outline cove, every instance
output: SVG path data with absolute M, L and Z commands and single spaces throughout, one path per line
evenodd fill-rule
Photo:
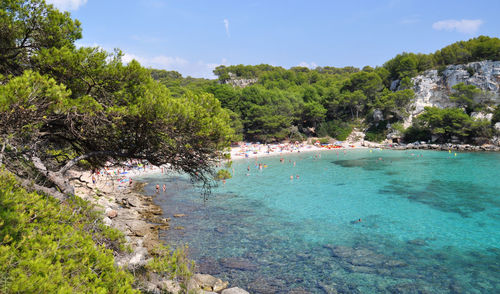
M 279 156 L 237 160 L 233 163 L 234 177 L 216 188 L 207 202 L 203 201 L 198 190 L 182 175 L 149 175 L 140 179 L 149 183 L 145 192 L 153 196 L 155 184 L 167 184 L 167 193 L 155 196 L 155 202 L 162 207 L 165 217 L 172 217 L 171 229 L 161 233 L 161 238 L 174 245 L 188 244 L 190 257 L 195 260 L 201 272 L 211 274 L 254 293 L 444 293 L 493 293 L 500 290 L 500 153 L 462 153 L 410 150 L 404 151 L 356 149 L 357 150 L 311 152 L 287 155 L 282 163 Z M 257 163 L 262 163 L 268 166 L 259 171 Z M 178 213 L 186 214 L 181 218 L 173 218 Z

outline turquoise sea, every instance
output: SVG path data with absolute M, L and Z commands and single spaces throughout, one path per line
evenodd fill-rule
M 190 255 L 197 263 L 201 272 L 211 274 L 254 293 L 500 293 L 500 153 L 462 153 L 412 150 L 406 151 L 358 149 L 360 150 L 307 152 L 285 155 L 280 163 L 280 156 L 238 160 L 233 163 L 234 177 L 214 190 L 208 201 L 204 202 L 197 189 L 182 175 L 159 176 L 145 176 L 147 194 L 154 195 L 154 184 L 167 185 L 167 192 L 156 195 L 155 200 L 164 210 L 165 217 L 172 217 L 171 230 L 162 232 L 162 238 L 172 245 L 189 244 Z M 259 171 L 257 162 L 268 166 Z M 184 213 L 186 217 L 174 218 L 176 213 Z

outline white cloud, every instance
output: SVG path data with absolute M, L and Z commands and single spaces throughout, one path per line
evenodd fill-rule
M 226 34 L 229 38 L 230 37 L 229 28 L 229 23 L 228 19 L 224 19 L 223 21 L 224 23 Z
M 473 20 L 469 20 L 464 19 L 460 20 L 444 20 L 433 23 L 432 27 L 437 30 L 444 30 L 451 31 L 455 30 L 461 33 L 472 34 L 476 32 L 483 23 L 483 21 L 479 19 Z
M 306 67 L 310 69 L 314 69 L 319 66 L 314 62 L 308 63 L 304 61 L 298 64 L 299 67 Z
M 212 71 L 221 64 L 227 63 L 224 58 L 221 63 L 207 63 L 203 61 L 199 61 L 193 62 L 187 60 L 180 57 L 172 57 L 163 55 L 151 57 L 143 57 L 128 53 L 124 53 L 122 60 L 125 64 L 135 59 L 137 61 L 143 66 L 158 69 L 162 69 L 171 71 L 173 70 L 178 72 L 185 76 L 200 77 L 207 78 L 211 79 L 216 78 Z
M 126 64 L 134 60 L 138 61 L 142 66 L 147 67 L 172 71 L 176 71 L 180 73 L 184 76 L 199 77 L 211 79 L 217 78 L 212 72 L 218 65 L 227 65 L 228 61 L 224 58 L 219 63 L 208 63 L 201 60 L 197 61 L 190 61 L 180 57 L 174 57 L 162 55 L 152 56 L 142 56 L 122 51 L 123 55 L 122 58 L 122 62 Z M 88 44 L 76 41 L 76 47 L 97 47 L 108 52 L 114 52 L 110 47 L 104 47 L 96 43 Z
M 79 10 L 77 9 L 85 4 L 86 4 L 87 0 L 47 0 L 45 1 L 49 4 L 53 4 L 56 8 L 63 10 Z

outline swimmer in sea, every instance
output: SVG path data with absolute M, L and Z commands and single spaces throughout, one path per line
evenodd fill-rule
M 160 185 L 158 183 L 156 186 L 156 192 L 158 193 L 160 189 Z

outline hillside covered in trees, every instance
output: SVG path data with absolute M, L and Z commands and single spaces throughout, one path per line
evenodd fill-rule
M 414 97 L 412 78 L 424 71 L 430 69 L 444 70 L 448 65 L 484 60 L 500 61 L 500 39 L 481 36 L 467 41 L 461 41 L 445 47 L 431 54 L 401 53 L 381 66 L 374 68 L 367 66 L 361 69 L 350 67 L 341 68 L 329 67 L 318 67 L 314 69 L 295 67 L 288 69 L 263 64 L 254 66 L 248 65 L 218 66 L 213 72 L 219 77 L 216 81 L 190 78 L 184 78 L 178 73 L 152 69 L 152 76 L 170 89 L 174 95 L 181 95 L 186 92 L 205 93 L 213 94 L 231 114 L 233 128 L 246 140 L 266 142 L 285 140 L 300 140 L 310 136 L 330 136 L 343 141 L 354 127 L 366 131 L 366 139 L 372 141 L 381 141 L 386 138 L 387 132 L 398 132 L 408 140 L 430 140 L 432 135 L 439 135 L 439 140 L 443 142 L 456 135 L 466 143 L 479 136 L 490 138 L 494 133 L 493 124 L 500 120 L 500 111 L 487 103 L 473 103 L 475 97 L 485 94 L 471 85 L 457 85 L 453 90 L 452 100 L 456 101 L 458 109 L 452 111 L 452 118 L 444 110 L 436 109 L 428 110 L 444 124 L 438 126 L 425 115 L 416 120 L 413 127 L 404 130 L 402 123 L 409 115 Z M 492 122 L 476 121 L 469 117 L 472 111 L 485 111 L 495 113 Z M 234 81 L 243 81 L 246 87 L 234 86 Z M 462 103 L 466 100 L 470 102 L 466 109 Z M 389 130 L 387 124 L 392 126 Z

